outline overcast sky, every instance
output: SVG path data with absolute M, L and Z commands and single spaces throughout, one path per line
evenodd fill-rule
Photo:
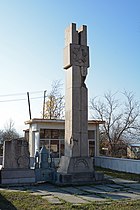
M 140 0 L 52 0 L 0 0 L 0 71 L 1 75 L 0 80 L 0 130 L 11 118 L 15 123 L 15 127 L 20 133 L 26 127 L 23 122 L 29 119 L 27 97 L 27 92 L 30 92 L 30 97 L 35 99 L 31 99 L 32 118 L 41 116 L 43 97 L 43 90 L 49 91 L 52 81 L 57 80 L 64 82 L 65 76 L 65 72 L 63 68 L 64 31 L 67 26 L 73 22 L 77 24 L 77 28 L 83 25 L 87 25 L 88 29 L 88 44 L 90 48 L 90 66 L 88 76 L 86 82 L 89 89 L 89 98 L 100 95 L 109 90 L 113 92 L 126 90 L 134 92 L 138 100 L 140 100 L 140 10 Z

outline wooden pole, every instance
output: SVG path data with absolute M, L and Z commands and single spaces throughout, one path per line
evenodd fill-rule
M 29 113 L 30 121 L 31 119 L 31 114 L 30 101 L 29 92 L 27 92 L 28 101 Z
M 43 108 L 43 118 L 44 120 L 45 110 L 45 102 L 46 94 L 46 90 L 44 91 L 44 95 Z

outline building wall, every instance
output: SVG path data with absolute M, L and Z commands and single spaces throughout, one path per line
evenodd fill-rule
M 53 123 L 33 123 L 29 125 L 29 146 L 30 156 L 33 157 L 37 148 L 38 150 L 39 150 L 43 143 L 43 140 L 47 142 L 48 140 L 49 148 L 50 153 L 51 151 L 51 142 L 56 140 L 57 141 L 58 139 L 41 139 L 40 136 L 40 130 L 43 129 L 57 129 L 64 130 L 65 128 L 65 124 L 61 122 L 56 122 L 56 121 Z M 92 154 L 97 155 L 99 150 L 99 142 L 98 144 L 99 138 L 99 125 L 93 124 L 92 123 L 88 125 L 88 130 L 90 131 L 94 131 L 95 133 L 95 138 L 93 139 L 89 139 L 88 142 L 90 145 L 89 154 Z M 59 152 L 60 150 L 62 145 L 60 143 L 59 146 Z M 64 139 L 59 139 L 59 142 L 60 141 L 64 141 Z M 53 147 L 55 150 L 55 145 Z M 36 134 L 39 133 L 39 135 Z M 94 149 L 94 151 L 91 150 Z M 38 135 L 38 140 L 37 138 Z M 59 157 L 60 159 L 60 154 Z M 38 144 L 38 148 L 37 147 Z

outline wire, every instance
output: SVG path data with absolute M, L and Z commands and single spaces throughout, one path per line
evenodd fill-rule
M 12 100 L 8 99 L 10 100 L 1 100 L 0 103 L 3 102 L 10 102 L 19 101 L 28 100 L 26 99 L 10 99 Z M 29 98 L 34 100 L 35 99 L 44 98 L 42 97 L 35 97 L 33 98 Z
M 9 100 L 1 100 L 0 103 L 3 102 L 9 102 L 18 101 L 27 100 L 25 99 L 13 99 Z
M 13 96 L 26 95 L 28 93 L 13 93 L 15 94 L 10 94 L 0 95 L 0 97 L 6 97 Z M 44 91 L 34 91 L 32 92 L 28 92 L 31 94 L 42 93 Z
M 20 99 L 16 98 L 18 99 L 12 99 L 0 100 L 0 103 L 5 102 L 9 102 L 20 101 L 24 101 L 28 99 L 24 98 L 18 98 Z M 28 92 L 24 93 L 18 93 L 10 94 L 0 95 L 0 97 L 6 97 L 17 96 L 26 95 L 27 93 Z M 35 94 L 42 93 L 45 91 L 33 91 L 28 93 L 30 93 L 31 94 Z M 33 97 L 29 99 L 31 100 L 32 98 L 32 100 L 36 99 L 43 98 L 43 96 L 39 96 L 37 97 Z

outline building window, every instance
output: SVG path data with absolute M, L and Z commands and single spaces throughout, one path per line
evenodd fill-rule
M 51 138 L 51 130 L 47 129 L 40 129 L 40 139 L 47 139 Z
M 53 158 L 59 158 L 59 140 L 50 140 L 50 156 Z
M 65 147 L 64 143 L 64 139 L 65 133 L 64 129 L 40 129 L 40 146 L 41 148 L 44 144 L 48 150 L 49 153 L 52 158 L 60 158 L 63 154 L 64 156 L 64 147 Z
M 89 143 L 89 155 L 90 157 L 94 157 L 95 155 L 95 141 L 88 140 L 90 141 L 88 141 Z
M 63 156 L 64 156 L 65 145 L 64 140 L 60 140 L 60 157 Z
M 64 132 L 64 129 L 58 129 L 60 130 L 56 129 L 40 129 L 40 139 L 64 139 L 64 134 L 65 136 Z
M 59 130 L 54 129 L 56 130 L 51 130 L 51 139 L 58 139 L 59 137 Z
M 95 130 L 89 130 L 88 133 L 88 139 L 95 139 Z
M 59 139 L 65 139 L 65 130 L 64 129 L 60 129 L 59 132 Z

